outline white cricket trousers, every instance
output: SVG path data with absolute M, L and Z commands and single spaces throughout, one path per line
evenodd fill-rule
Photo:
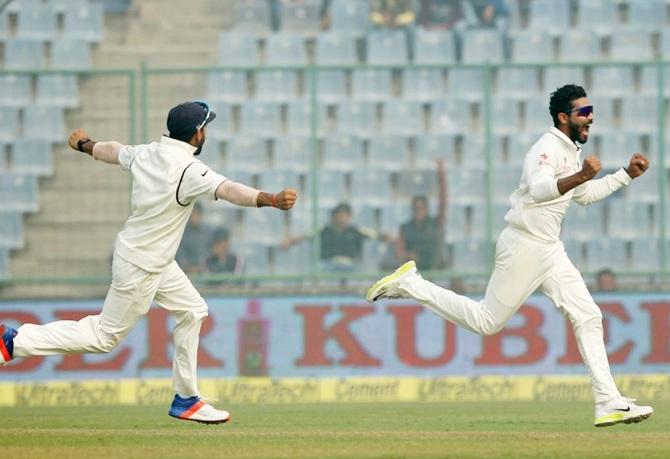
M 18 328 L 18 333 L 14 340 L 14 357 L 26 357 L 40 355 L 76 354 L 85 353 L 104 353 L 112 351 L 148 311 L 153 301 L 173 313 L 177 319 L 173 334 L 175 353 L 173 364 L 173 383 L 175 392 L 185 397 L 199 395 L 196 376 L 197 354 L 201 324 L 207 314 L 207 305 L 175 260 L 160 273 L 147 272 L 115 254 L 112 269 L 112 282 L 100 314 L 86 317 L 78 321 L 57 321 L 43 325 L 25 324 Z
M 597 404 L 621 396 L 611 375 L 604 342 L 601 311 L 592 298 L 581 275 L 569 259 L 561 242 L 545 243 L 534 240 L 517 230 L 508 227 L 501 233 L 496 246 L 495 267 L 487 287 L 484 300 L 477 302 L 438 286 L 417 276 L 401 283 L 398 288 L 442 317 L 480 335 L 491 335 L 500 331 L 529 296 L 538 288 L 550 298 L 555 304 L 571 321 L 581 355 L 591 374 L 593 393 Z

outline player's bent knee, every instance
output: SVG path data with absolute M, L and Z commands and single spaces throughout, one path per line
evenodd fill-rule
M 106 333 L 102 333 L 99 338 L 98 349 L 101 353 L 106 353 L 110 352 L 116 348 L 122 340 L 123 337 L 118 335 Z
M 492 324 L 487 324 L 481 331 L 481 335 L 486 336 L 490 336 L 494 335 L 498 333 L 504 328 L 505 324 L 506 323 L 490 323 Z

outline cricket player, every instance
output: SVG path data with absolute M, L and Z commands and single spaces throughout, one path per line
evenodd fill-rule
M 496 246 L 495 266 L 482 301 L 477 302 L 424 280 L 417 272 L 414 261 L 410 261 L 374 284 L 366 294 L 370 303 L 381 298 L 413 298 L 440 316 L 480 335 L 491 335 L 499 332 L 528 297 L 539 287 L 572 322 L 581 355 L 591 374 L 592 388 L 595 398 L 595 427 L 643 421 L 654 412 L 650 406 L 639 406 L 620 394 L 611 375 L 604 342 L 601 311 L 592 298 L 580 274 L 568 257 L 559 236 L 563 218 L 571 200 L 586 205 L 602 200 L 644 173 L 650 164 L 643 154 L 633 154 L 628 166 L 599 179 L 593 179 L 602 168 L 598 157 L 588 156 L 580 166 L 581 145 L 587 142 L 593 119 L 593 106 L 581 86 L 565 85 L 551 94 L 549 109 L 555 125 L 533 145 L 526 155 L 519 187 L 510 195 L 511 208 L 505 216 L 507 226 L 501 233 Z
M 83 130 L 75 130 L 69 137 L 69 146 L 108 164 L 118 164 L 132 176 L 131 215 L 116 239 L 112 269 L 112 283 L 100 314 L 86 317 L 78 321 L 57 321 L 44 325 L 24 324 L 16 330 L 0 325 L 0 366 L 16 357 L 46 355 L 111 352 L 148 311 L 152 301 L 175 314 L 176 324 L 173 333 L 175 353 L 173 364 L 173 381 L 175 396 L 168 414 L 179 419 L 211 424 L 226 423 L 230 418 L 229 412 L 216 409 L 200 397 L 196 378 L 197 352 L 201 323 L 207 315 L 207 305 L 174 259 L 194 204 L 198 198 L 223 199 L 240 206 L 253 207 L 273 207 L 283 210 L 291 210 L 297 198 L 297 191 L 289 188 L 275 194 L 262 192 L 231 180 L 213 171 L 195 157 L 200 153 L 206 137 L 206 126 L 217 116 L 204 102 L 185 102 L 171 109 L 167 118 L 168 134 L 156 142 L 145 145 L 129 146 L 113 141 L 102 142 L 91 140 Z

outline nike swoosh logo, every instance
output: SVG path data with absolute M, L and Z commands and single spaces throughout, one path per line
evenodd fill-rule
M 627 409 L 620 409 L 616 408 L 614 409 L 618 411 L 629 412 L 631 410 L 630 407 L 625 408 Z
M 204 177 L 209 171 L 209 169 L 207 170 L 203 173 L 200 175 Z

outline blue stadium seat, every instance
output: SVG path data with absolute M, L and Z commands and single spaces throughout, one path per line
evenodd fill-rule
M 451 244 L 451 251 L 452 255 L 451 262 L 451 269 L 459 272 L 470 273 L 480 273 L 489 271 L 488 258 L 491 245 L 487 242 L 482 240 L 469 239 L 465 241 L 461 241 Z
M 505 204 L 509 202 L 509 197 L 519 186 L 522 171 L 520 167 L 506 166 L 497 166 L 493 178 L 493 193 L 495 201 L 499 204 Z
M 23 220 L 21 212 L 13 210 L 4 210 L 0 212 L 0 257 L 2 257 L 2 252 L 11 249 L 20 249 L 24 247 L 24 243 Z M 0 259 L 0 267 L 3 262 Z M 1 274 L 2 268 L 0 268 L 0 272 Z
M 17 36 L 28 39 L 49 41 L 55 38 L 57 27 L 57 17 L 51 4 L 46 4 L 41 1 L 28 0 L 24 0 L 19 3 L 19 8 L 17 22 Z
M 631 241 L 631 269 L 635 271 L 657 271 L 660 269 L 661 253 L 658 238 L 636 238 Z
M 586 269 L 588 268 L 587 263 L 584 244 L 583 245 L 583 241 L 571 239 L 561 239 L 569 259 L 579 270 Z
M 443 75 L 442 71 L 434 69 L 408 69 L 403 72 L 403 96 L 405 99 L 424 102 L 430 102 L 439 97 L 444 97 L 444 88 Z
M 634 86 L 633 69 L 630 67 L 620 67 L 613 66 L 609 67 L 596 67 L 593 69 L 591 94 L 599 96 L 612 97 L 621 97 L 629 93 Z
M 459 242 L 463 241 L 469 237 L 467 222 L 468 206 L 457 204 L 450 204 L 447 206 L 445 242 L 450 243 Z
M 621 100 L 621 109 L 620 113 L 621 119 L 621 125 L 628 133 L 650 134 L 657 131 L 659 123 L 658 98 L 654 96 L 627 95 Z
M 497 73 L 497 94 L 508 98 L 525 99 L 540 94 L 539 87 L 539 81 L 536 69 L 530 68 L 500 68 Z
M 267 36 L 266 45 L 266 63 L 269 65 L 307 65 L 307 54 L 305 45 L 305 41 L 302 37 L 294 35 L 282 33 L 278 33 Z
M 346 73 L 345 71 L 335 70 L 319 70 L 317 74 L 317 97 L 320 102 L 334 104 L 344 99 L 348 98 L 347 92 Z
M 212 101 L 209 105 L 213 111 L 217 114 L 216 120 L 214 122 L 207 124 L 207 134 L 209 139 L 213 139 L 218 141 L 231 138 L 233 135 L 233 120 L 232 109 L 230 105 L 226 103 Z
M 349 65 L 357 63 L 356 49 L 354 39 L 347 35 L 331 32 L 317 35 L 316 40 L 315 60 L 317 64 L 324 65 Z
M 431 132 L 435 134 L 447 134 L 460 133 L 468 130 L 470 126 L 470 107 L 467 101 L 455 99 L 440 99 L 431 104 Z
M 271 16 L 270 3 L 265 0 L 246 0 L 235 2 L 233 13 L 233 21 L 234 29 L 238 32 L 264 34 L 270 32 L 272 27 L 271 20 Z
M 407 170 L 410 166 L 408 146 L 406 138 L 399 136 L 387 136 L 383 137 L 372 137 L 370 140 L 368 153 L 370 166 L 375 169 L 395 172 Z
M 452 69 L 448 71 L 448 96 L 450 97 L 475 101 L 482 100 L 485 92 L 484 83 L 484 76 L 483 71 L 476 69 L 470 69 L 464 68 L 462 69 Z
M 65 120 L 63 114 L 63 109 L 56 107 L 49 107 L 31 106 L 23 109 L 23 135 L 26 137 L 44 139 L 59 143 L 66 141 L 65 132 Z
M 103 0 L 103 5 L 105 13 L 118 14 L 123 14 L 127 12 L 131 5 L 133 0 Z
M 40 176 L 48 176 L 52 175 L 54 170 L 52 149 L 49 141 L 42 139 L 20 138 L 13 142 L 11 153 L 11 169 L 13 173 L 20 174 L 28 174 Z
M 6 107 L 0 106 L 0 141 L 10 142 L 14 140 L 18 133 L 18 109 L 11 107 Z
M 660 194 L 658 180 L 655 174 L 647 173 L 637 178 L 636 177 L 634 184 L 626 190 L 626 198 L 634 202 L 647 203 L 658 203 Z
M 280 8 L 280 19 L 282 31 L 294 33 L 315 34 L 319 31 L 320 25 L 320 10 L 321 0 L 303 0 L 299 2 L 279 2 Z
M 281 134 L 281 126 L 280 109 L 279 105 L 272 103 L 249 101 L 241 105 L 241 120 L 240 133 L 265 137 L 275 137 Z
M 367 239 L 363 242 L 362 255 L 360 262 L 359 270 L 364 273 L 375 273 L 379 272 L 383 260 L 387 253 L 388 245 L 383 241 L 372 239 Z
M 415 169 L 434 169 L 436 166 L 436 160 L 441 159 L 445 161 L 447 169 L 456 163 L 456 136 L 452 134 L 424 135 L 417 137 L 416 142 Z
M 558 88 L 566 84 L 576 84 L 586 88 L 586 81 L 583 68 L 579 67 L 549 67 L 544 70 L 544 93 L 547 95 L 554 91 Z M 546 97 L 546 105 L 548 111 L 548 97 Z
M 5 69 L 20 70 L 40 69 L 45 67 L 45 60 L 43 42 L 20 38 L 10 38 L 5 43 Z
M 256 72 L 257 87 L 256 88 L 256 99 L 260 101 L 275 102 L 288 102 L 297 98 L 298 87 L 297 86 L 297 76 L 295 72 L 283 70 L 272 70 L 270 71 L 260 71 Z
M 218 59 L 220 64 L 227 66 L 257 66 L 260 62 L 260 55 L 256 38 L 251 35 L 235 32 L 225 32 L 220 34 L 219 39 L 219 54 Z
M 448 168 L 447 172 L 448 176 L 448 182 L 450 198 L 450 203 L 471 204 L 483 204 L 486 196 L 486 174 L 485 170 L 479 169 L 460 169 Z
M 289 220 L 288 225 L 288 234 L 293 235 L 303 235 L 314 234 L 314 230 L 315 228 L 313 214 L 311 209 L 303 208 L 295 208 L 288 213 Z M 319 226 L 322 226 L 326 220 L 324 218 L 320 218 L 319 222 Z
M 415 33 L 414 44 L 414 60 L 416 64 L 428 64 L 441 65 L 456 62 L 456 44 L 453 32 L 449 31 L 426 30 L 422 28 L 417 28 Z
M 324 139 L 322 153 L 321 165 L 324 169 L 345 171 L 349 172 L 364 167 L 363 150 L 363 145 L 360 139 L 347 135 L 337 135 L 335 136 L 330 136 Z
M 280 244 L 284 234 L 285 220 L 285 214 L 281 212 L 271 212 L 255 209 L 245 209 L 243 212 L 242 223 L 242 237 L 245 242 L 260 243 L 271 245 Z
M 609 35 L 613 29 L 617 27 L 618 23 L 617 12 L 617 7 L 616 3 L 609 0 L 579 0 L 578 5 L 579 16 L 578 25 L 579 29 L 585 29 L 592 30 L 601 35 Z
M 554 124 L 549 111 L 549 98 L 545 96 L 543 97 L 530 97 L 526 99 L 525 106 L 524 131 L 528 133 L 542 133 L 547 131 Z M 597 122 L 600 124 L 598 119 Z
M 562 230 L 562 236 L 568 239 L 583 241 L 588 241 L 594 239 L 602 239 L 602 235 L 605 234 L 604 217 L 605 204 L 600 203 L 586 207 L 578 205 L 574 205 L 570 206 L 563 221 Z
M 655 59 L 652 38 L 652 33 L 644 30 L 634 29 L 614 29 L 611 39 L 610 52 L 610 59 L 617 61 L 651 61 Z
M 363 205 L 380 206 L 388 203 L 389 199 L 392 194 L 391 181 L 389 173 L 375 169 L 367 168 L 365 169 L 355 169 L 351 175 L 351 188 L 352 196 L 356 197 L 357 204 Z
M 0 201 L 0 210 L 5 210 L 21 212 L 35 212 L 39 210 L 37 178 L 33 175 L 6 173 L 0 173 L 0 194 L 3 198 Z
M 0 279 L 5 279 L 10 277 L 9 266 L 9 250 L 0 250 Z
M 486 205 L 473 205 L 468 207 L 467 215 L 469 216 L 466 228 L 468 239 L 485 240 L 487 236 L 487 209 Z M 493 204 L 491 218 L 492 232 L 491 237 L 495 240 L 507 224 L 504 219 L 505 216 L 509 210 L 509 204 L 500 202 Z
M 274 160 L 274 164 L 278 167 L 300 173 L 305 173 L 310 170 L 312 157 L 311 148 L 311 139 L 304 137 L 282 137 L 275 140 Z
M 288 103 L 287 110 L 287 131 L 288 135 L 309 137 L 313 134 L 312 127 L 312 101 L 307 100 L 303 101 L 293 101 Z M 319 104 L 318 116 L 315 134 L 319 136 L 324 134 L 325 130 L 324 127 L 327 123 L 327 105 Z
M 635 239 L 651 237 L 655 235 L 656 231 L 656 223 L 653 219 L 653 204 L 641 204 L 620 199 L 612 199 L 607 201 L 607 234 L 626 239 Z
M 662 58 L 666 60 L 670 59 L 670 30 L 663 29 L 661 33 L 660 42 L 660 48 Z
M 376 220 L 376 215 L 377 207 L 372 206 L 364 204 L 365 205 L 359 205 L 355 202 L 351 205 L 353 205 L 352 212 L 353 219 L 357 226 L 369 229 L 375 230 L 378 226 Z
M 330 3 L 331 30 L 350 34 L 354 36 L 362 36 L 369 27 L 369 19 L 370 6 L 368 0 L 349 0 L 347 1 L 335 1 Z
M 83 39 L 92 42 L 99 42 L 102 40 L 104 27 L 104 13 L 102 5 L 94 3 L 89 3 L 82 7 L 65 11 L 64 24 L 64 37 L 68 38 Z
M 352 72 L 352 95 L 355 100 L 362 101 L 383 101 L 391 98 L 392 85 L 391 70 L 367 69 L 357 69 Z
M 368 102 L 356 102 L 346 101 L 337 105 L 337 132 L 342 134 L 351 135 L 355 135 L 366 138 L 372 135 L 377 131 L 376 126 L 376 109 L 375 104 Z
M 84 70 L 92 68 L 91 50 L 89 42 L 79 39 L 60 39 L 52 42 L 51 53 L 51 67 L 57 69 L 73 69 Z
M 491 128 L 493 133 L 498 134 L 511 134 L 520 131 L 520 110 L 519 101 L 516 99 L 510 99 L 499 97 L 495 97 L 491 99 Z
M 509 136 L 508 145 L 508 165 L 515 165 L 520 168 L 522 167 L 525 160 L 525 157 L 532 145 L 539 139 L 539 135 L 534 132 L 532 133 L 525 133 Z M 542 134 L 548 131 L 552 125 L 549 117 L 544 129 L 538 131 Z
M 275 248 L 274 253 L 274 273 L 281 275 L 293 275 L 304 274 L 312 272 L 313 261 L 312 242 L 308 240 L 292 246 L 287 249 L 279 248 Z
M 323 209 L 328 209 L 333 207 L 339 203 L 349 201 L 349 197 L 346 184 L 346 175 L 343 171 L 321 170 L 318 174 L 317 182 L 318 186 L 318 195 L 319 207 Z M 311 176 L 309 176 L 307 182 L 311 182 Z
M 37 97 L 36 101 L 38 105 L 44 106 L 66 108 L 74 108 L 79 106 L 79 98 L 77 77 L 74 75 L 50 74 L 37 76 Z
M 629 11 L 628 16 L 628 26 L 635 29 L 644 29 L 652 31 L 658 31 L 666 27 L 665 23 L 666 13 L 666 3 L 662 0 L 627 0 L 628 7 Z
M 487 160 L 487 155 L 485 142 L 486 140 L 485 135 L 479 134 L 464 134 L 462 137 L 462 142 L 460 164 L 457 166 L 452 162 L 451 167 L 462 167 L 470 169 L 479 169 L 483 170 L 486 168 Z
M 602 96 L 589 96 L 589 99 L 594 107 L 594 122 L 591 133 L 603 133 L 611 131 L 615 129 L 614 121 L 615 121 L 613 100 L 611 98 Z
M 243 272 L 246 275 L 266 275 L 271 274 L 271 268 L 270 259 L 271 247 L 265 244 L 249 243 L 241 243 L 243 244 L 236 245 L 234 250 L 241 259 L 242 260 Z
M 228 144 L 226 163 L 227 169 L 241 170 L 249 172 L 260 172 L 268 169 L 269 165 L 266 143 L 263 139 L 247 136 L 236 136 Z
M 213 71 L 208 74 L 207 81 L 207 88 L 208 99 L 213 102 L 236 103 L 240 103 L 247 99 L 247 77 L 244 71 Z
M 496 29 L 469 29 L 464 32 L 463 40 L 462 59 L 462 63 L 483 63 L 487 62 L 494 63 L 501 63 L 504 59 L 503 37 L 500 31 Z
M 620 239 L 608 238 L 594 238 L 585 242 L 587 261 L 589 270 L 596 271 L 607 268 L 615 270 L 620 269 L 626 269 L 628 266 L 628 261 L 626 245 L 626 241 Z
M 401 197 L 410 198 L 417 195 L 436 196 L 437 192 L 437 175 L 435 170 L 407 170 L 398 174 L 398 192 Z
M 544 30 L 555 35 L 563 35 L 567 29 L 570 29 L 570 17 L 569 2 L 550 0 L 535 0 L 530 3 L 529 26 L 530 29 Z
M 383 104 L 383 113 L 382 132 L 388 135 L 403 135 L 412 136 L 420 134 L 425 131 L 422 106 L 418 102 L 408 101 L 392 101 Z
M 599 38 L 592 30 L 571 30 L 571 32 L 563 35 L 561 38 L 561 60 L 565 62 L 583 62 L 587 63 L 602 60 L 601 54 Z
M 0 76 L 0 107 L 24 107 L 30 104 L 32 100 L 32 90 L 31 77 L 27 75 L 5 74 Z
M 0 42 L 6 40 L 10 35 L 9 23 L 8 14 L 6 11 L 2 11 L 4 12 L 0 12 Z
M 396 30 L 386 29 L 374 29 L 369 32 L 367 36 L 367 61 L 369 64 L 384 65 L 402 65 L 408 63 L 408 57 L 407 36 L 405 30 L 401 29 Z
M 554 54 L 552 39 L 548 33 L 541 29 L 539 30 L 518 30 L 512 36 L 512 44 L 511 57 L 513 62 L 521 63 L 538 62 L 544 62 L 553 60 Z
M 382 204 L 380 208 L 380 232 L 396 236 L 400 235 L 400 227 L 405 223 L 410 220 L 411 216 L 410 210 L 408 205 L 404 203 L 401 205 L 386 202 L 386 204 Z
M 218 172 L 223 171 L 223 162 L 221 157 L 222 143 L 219 139 L 208 136 L 200 154 L 198 155 L 198 159 L 200 160 L 212 169 Z

